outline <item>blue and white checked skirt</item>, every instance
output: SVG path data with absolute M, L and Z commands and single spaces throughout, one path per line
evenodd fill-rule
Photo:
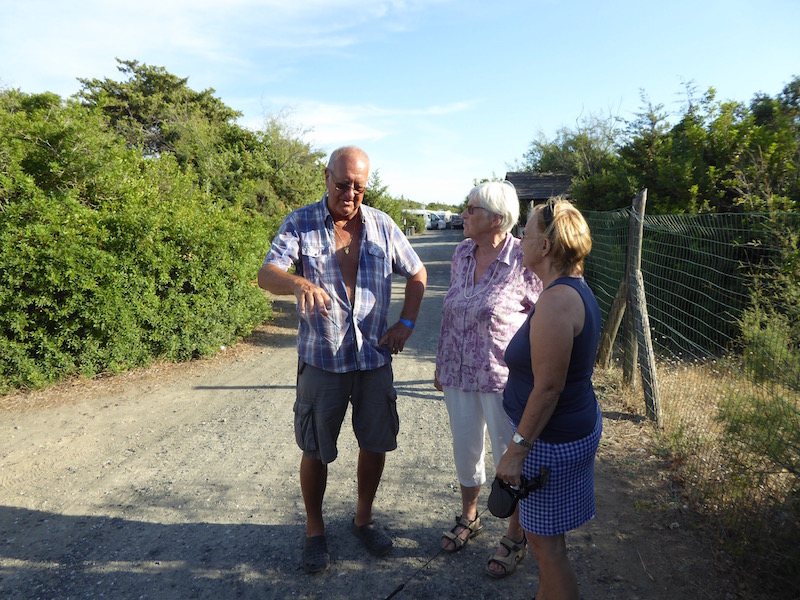
M 594 475 L 594 462 L 602 432 L 602 416 L 598 405 L 596 426 L 589 435 L 574 442 L 554 444 L 537 440 L 524 462 L 522 474 L 530 480 L 538 475 L 541 466 L 551 468 L 549 479 L 545 486 L 530 493 L 528 497 L 519 503 L 521 524 L 526 531 L 545 536 L 559 535 L 579 527 L 595 516 Z

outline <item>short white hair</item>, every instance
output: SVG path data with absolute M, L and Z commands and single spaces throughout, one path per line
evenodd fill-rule
M 507 233 L 517 224 L 520 212 L 519 201 L 515 188 L 509 181 L 493 181 L 480 184 L 472 188 L 468 195 L 468 201 L 476 202 L 491 213 L 501 216 L 500 230 Z

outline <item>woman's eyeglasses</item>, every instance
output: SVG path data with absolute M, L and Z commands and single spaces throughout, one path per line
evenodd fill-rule
M 485 207 L 479 206 L 467 205 L 466 210 L 466 211 L 469 215 L 473 215 L 475 210 L 478 209 L 483 210 L 488 212 L 488 209 L 484 208 Z

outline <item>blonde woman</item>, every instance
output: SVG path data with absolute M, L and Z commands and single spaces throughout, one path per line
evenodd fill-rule
M 566 552 L 565 533 L 580 526 L 595 516 L 594 462 L 602 430 L 601 415 L 591 381 L 601 326 L 601 313 L 594 295 L 583 278 L 583 263 L 591 248 L 590 231 L 580 212 L 566 199 L 554 199 L 535 208 L 527 222 L 522 243 L 525 266 L 538 275 L 545 287 L 530 315 L 508 345 L 505 354 L 510 373 L 504 395 L 504 409 L 516 427 L 514 441 L 500 460 L 496 477 L 513 485 L 521 485 L 521 475 L 530 480 L 538 476 L 542 467 L 551 471 L 546 484 L 519 502 L 520 521 L 539 568 L 539 585 L 537 596 L 541 599 L 579 600 L 577 580 Z

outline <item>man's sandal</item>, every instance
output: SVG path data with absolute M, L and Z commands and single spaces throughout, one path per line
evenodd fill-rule
M 501 579 L 511 574 L 515 571 L 517 564 L 527 555 L 527 540 L 524 534 L 522 542 L 515 542 L 506 536 L 501 537 L 500 545 L 508 550 L 508 554 L 504 556 L 499 555 L 499 552 L 495 553 L 488 561 L 486 570 L 489 576 L 496 579 Z M 492 563 L 500 565 L 504 569 L 501 573 L 493 571 L 489 568 Z
M 443 534 L 442 539 L 446 539 L 453 543 L 454 547 L 450 549 L 443 547 L 444 551 L 450 553 L 454 553 L 462 550 L 470 539 L 482 531 L 483 528 L 480 521 L 480 517 L 476 517 L 472 522 L 462 516 L 456 516 L 456 525 L 449 531 Z M 470 531 L 466 538 L 460 537 L 466 531 Z M 458 532 L 456 531 L 461 528 Z
M 326 537 L 323 535 L 307 538 L 305 538 L 302 559 L 302 565 L 305 571 L 309 573 L 318 573 L 327 570 L 330 564 L 330 555 L 327 546 Z

